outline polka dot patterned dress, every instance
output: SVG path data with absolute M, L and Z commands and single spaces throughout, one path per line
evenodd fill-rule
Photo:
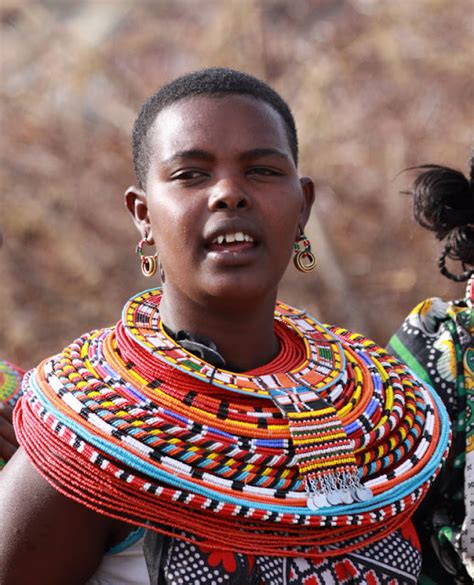
M 420 548 L 417 536 L 410 520 L 403 528 L 376 542 L 341 556 L 316 559 L 308 559 L 302 549 L 302 557 L 284 558 L 244 554 L 227 551 L 215 551 L 198 542 L 192 543 L 176 538 L 170 538 L 151 532 L 145 538 L 145 555 L 147 559 L 152 585 L 278 585 L 282 584 L 295 585 L 332 585 L 355 584 L 392 585 L 416 583 L 421 564 Z

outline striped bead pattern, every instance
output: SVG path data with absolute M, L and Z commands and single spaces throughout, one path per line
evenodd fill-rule
M 435 393 L 411 375 L 408 369 L 368 339 L 339 328 L 326 328 L 304 313 L 279 303 L 276 308 L 275 330 L 282 351 L 272 362 L 253 371 L 239 374 L 219 370 L 188 353 L 165 334 L 159 318 L 159 290 L 145 292 L 128 302 L 118 326 L 88 333 L 31 372 L 25 377 L 23 398 L 14 415 L 18 438 L 38 469 L 62 493 L 103 514 L 170 534 L 173 527 L 205 540 L 210 548 L 282 556 L 297 556 L 299 546 L 312 547 L 307 556 L 335 555 L 351 549 L 356 538 L 368 543 L 396 529 L 414 512 L 446 457 L 450 434 L 446 411 Z M 296 393 L 310 392 L 330 408 L 316 423 L 335 416 L 350 446 L 350 456 L 359 480 L 373 492 L 373 499 L 311 510 L 307 503 L 301 440 L 290 425 L 297 423 L 274 401 L 283 389 L 304 388 Z M 317 460 L 317 437 L 311 437 L 309 460 Z

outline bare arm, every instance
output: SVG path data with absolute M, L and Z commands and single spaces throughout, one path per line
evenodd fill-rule
M 23 585 L 30 582 L 33 577 L 35 585 L 83 585 L 95 571 L 114 532 L 114 522 L 65 497 L 49 485 L 35 469 L 21 447 L 0 474 L 0 585 Z

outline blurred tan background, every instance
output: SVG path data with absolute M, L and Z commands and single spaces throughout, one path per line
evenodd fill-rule
M 384 344 L 413 305 L 428 296 L 458 297 L 464 287 L 451 283 L 437 273 L 436 260 L 439 248 L 432 235 L 414 224 L 409 197 L 399 193 L 408 187 L 414 175 L 398 173 L 406 167 L 427 162 L 445 163 L 464 170 L 472 137 L 473 107 L 473 3 L 469 0 L 290 0 L 93 0 L 0 0 L 1 61 L 4 82 L 1 92 L 1 192 L 0 227 L 4 241 L 0 254 L 0 355 L 28 368 L 89 328 L 114 324 L 127 297 L 154 284 L 141 276 L 134 249 L 138 236 L 124 210 L 122 193 L 133 181 L 129 137 L 133 121 L 143 101 L 165 82 L 186 72 L 215 64 L 242 69 L 266 80 L 287 99 L 296 116 L 301 146 L 301 173 L 311 175 L 317 183 L 317 201 L 308 231 L 320 264 L 312 276 L 298 273 L 290 266 L 281 288 L 280 298 L 309 309 L 322 320 L 358 330 Z

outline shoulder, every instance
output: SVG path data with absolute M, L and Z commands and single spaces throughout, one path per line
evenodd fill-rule
M 15 455 L 1 473 L 0 482 L 0 515 L 2 519 L 2 537 L 0 544 L 0 582 L 17 583 L 26 583 L 34 572 L 37 584 L 82 583 L 94 572 L 100 561 L 113 532 L 113 522 L 108 519 L 64 496 L 47 482 L 36 470 L 23 450 L 19 449 Z M 75 580 L 71 581 L 72 574 Z
M 421 379 L 432 386 L 441 397 L 447 407 L 451 417 L 455 417 L 462 406 L 464 392 L 463 388 L 468 377 L 469 364 L 468 353 L 471 352 L 474 315 L 469 302 L 465 299 L 449 302 L 436 298 L 430 298 L 418 304 L 408 315 L 397 332 L 392 336 L 387 347 L 388 351 L 404 363 Z

